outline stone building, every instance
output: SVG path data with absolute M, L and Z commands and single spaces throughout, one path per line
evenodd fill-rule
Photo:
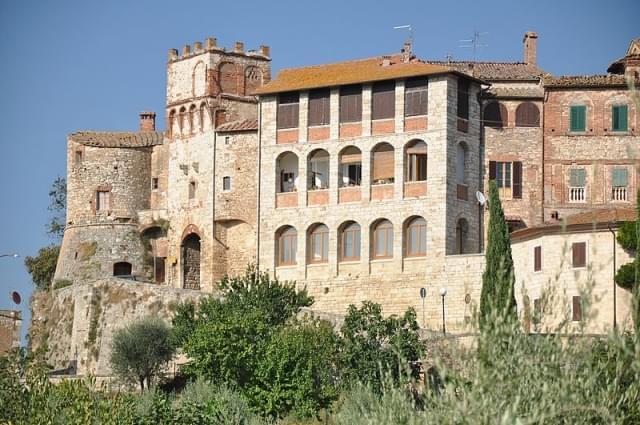
M 4 310 L 0 310 L 0 355 L 14 348 L 20 347 L 20 336 L 22 325 L 22 319 L 21 312 L 16 310 Z
M 85 282 L 118 275 L 178 288 L 215 292 L 214 283 L 226 274 L 238 274 L 251 262 L 283 280 L 295 280 L 315 297 L 314 309 L 342 314 L 348 305 L 368 299 L 382 304 L 386 313 L 398 313 L 415 306 L 423 327 L 438 328 L 445 320 L 449 330 L 462 331 L 478 303 L 484 264 L 483 248 L 487 221 L 485 209 L 476 199 L 476 192 L 485 192 L 489 178 L 496 180 L 511 230 L 521 229 L 514 250 L 518 276 L 528 281 L 529 242 L 542 237 L 550 251 L 556 242 L 548 229 L 573 215 L 604 207 L 634 205 L 638 164 L 634 153 L 639 115 L 624 76 L 638 79 L 640 41 L 634 40 L 623 58 L 611 65 L 607 76 L 554 78 L 537 67 L 537 33 L 525 33 L 523 62 L 422 61 L 414 56 L 408 42 L 399 54 L 284 70 L 271 80 L 269 47 L 245 51 L 242 42 L 227 51 L 212 38 L 168 52 L 166 130 L 157 132 L 154 112 L 141 113 L 139 132 L 78 132 L 68 136 L 68 220 L 55 279 Z M 439 290 L 446 289 L 444 318 Z M 428 293 L 424 302 L 419 296 L 421 287 Z

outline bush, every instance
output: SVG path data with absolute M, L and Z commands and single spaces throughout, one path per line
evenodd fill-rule
M 38 251 L 38 255 L 34 257 L 28 256 L 25 259 L 25 265 L 29 274 L 31 275 L 32 280 L 38 289 L 44 290 L 49 289 L 55 273 L 60 247 L 53 245 L 42 248 Z
M 616 284 L 625 289 L 631 290 L 633 287 L 635 282 L 635 278 L 636 263 L 635 261 L 623 265 L 616 271 L 615 280 Z
M 153 378 L 158 375 L 162 368 L 173 356 L 174 351 L 169 340 L 170 329 L 161 319 L 149 317 L 133 323 L 115 332 L 113 339 L 111 356 L 110 360 L 112 369 L 116 375 L 127 381 L 139 383 L 142 392 L 146 382 L 149 388 Z

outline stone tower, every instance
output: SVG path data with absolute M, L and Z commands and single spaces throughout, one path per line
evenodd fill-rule
M 256 222 L 255 199 L 257 195 L 255 175 L 257 160 L 257 100 L 252 92 L 270 80 L 269 48 L 262 45 L 258 51 L 244 51 L 243 43 L 237 42 L 232 50 L 218 47 L 215 38 L 207 38 L 204 45 L 200 42 L 184 46 L 181 55 L 174 48 L 169 51 L 167 85 L 167 142 L 165 146 L 168 166 L 166 203 L 155 207 L 166 209 L 166 217 L 169 223 L 168 238 L 168 262 L 167 269 L 169 284 L 179 287 L 212 291 L 214 283 L 238 263 L 244 266 L 255 259 L 255 249 L 243 249 L 244 244 L 226 244 L 227 235 L 231 233 L 234 241 L 245 241 L 248 248 L 254 246 L 256 239 L 255 226 Z M 237 166 L 239 178 L 249 179 L 250 183 L 239 188 L 236 183 L 231 197 L 229 176 L 218 173 L 219 167 L 226 167 L 242 159 L 253 161 L 254 165 L 244 164 L 244 173 L 240 173 L 242 166 Z M 231 144 L 232 135 L 223 132 L 225 128 L 250 130 L 237 141 Z M 232 212 L 229 208 L 234 202 L 244 207 Z

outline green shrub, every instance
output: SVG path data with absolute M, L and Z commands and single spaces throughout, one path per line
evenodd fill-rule
M 615 280 L 616 284 L 623 288 L 630 290 L 633 288 L 635 281 L 635 274 L 636 264 L 634 260 L 633 262 L 622 265 L 617 271 L 615 276 Z
M 59 279 L 54 282 L 53 287 L 54 290 L 61 289 L 72 285 L 74 283 L 73 282 L 67 279 Z

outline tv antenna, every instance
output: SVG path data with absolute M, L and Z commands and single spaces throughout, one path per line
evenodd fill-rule
M 488 34 L 488 32 L 480 32 L 475 30 L 472 39 L 467 39 L 459 40 L 460 43 L 466 43 L 463 45 L 458 46 L 461 48 L 471 48 L 473 55 L 473 60 L 475 63 L 477 54 L 477 49 L 481 47 L 488 47 L 487 43 L 481 41 L 481 37 Z
M 409 34 L 409 42 L 412 43 L 413 43 L 414 33 L 411 25 L 402 25 L 400 26 L 396 26 L 392 28 L 395 30 L 401 30 L 405 29 L 408 30 Z

